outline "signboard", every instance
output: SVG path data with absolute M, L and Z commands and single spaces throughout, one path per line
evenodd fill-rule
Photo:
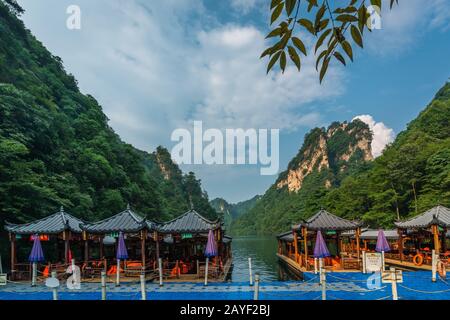
M 369 272 L 378 272 L 383 269 L 382 268 L 383 264 L 382 258 L 382 254 L 380 253 L 365 253 L 365 257 L 366 271 Z
M 7 274 L 0 274 L 0 286 L 6 286 L 7 284 Z
M 394 271 L 383 271 L 382 274 L 382 283 L 392 283 L 392 280 L 394 276 Z M 395 270 L 395 278 L 397 283 L 403 283 L 403 277 L 402 270 Z
M 113 232 L 115 233 L 111 233 L 106 236 L 108 236 L 112 238 L 118 238 L 119 237 L 119 233 L 117 232 Z
M 192 234 L 188 233 L 184 233 L 186 234 L 181 234 L 181 239 L 191 239 L 193 237 Z

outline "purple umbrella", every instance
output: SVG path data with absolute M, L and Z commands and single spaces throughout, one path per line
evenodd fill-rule
M 315 246 L 314 249 L 314 257 L 316 258 L 320 258 L 329 257 L 330 255 L 329 251 L 328 250 L 324 239 L 320 230 L 317 233 Z
M 45 261 L 44 256 L 40 240 L 39 235 L 34 235 L 33 238 L 33 245 L 32 250 L 29 256 L 29 262 L 35 263 L 38 262 Z
M 214 257 L 218 255 L 218 252 L 216 243 L 214 235 L 212 230 L 209 230 L 208 239 L 205 251 L 204 253 L 206 257 Z
M 116 257 L 118 260 L 123 259 L 128 259 L 128 255 L 124 239 L 123 233 L 121 232 L 120 231 L 118 239 L 118 243 Z
M 376 248 L 376 251 L 379 252 L 388 252 L 390 251 L 390 247 L 388 243 L 383 230 L 379 230 L 378 233 Z

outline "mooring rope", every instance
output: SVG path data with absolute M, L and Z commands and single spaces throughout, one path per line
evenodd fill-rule
M 436 294 L 441 293 L 450 292 L 450 289 L 437 291 L 426 291 L 410 288 L 399 284 L 399 287 L 401 287 L 409 291 L 418 292 L 418 293 L 431 294 Z

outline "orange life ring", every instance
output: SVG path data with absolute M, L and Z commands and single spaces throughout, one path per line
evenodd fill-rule
M 420 266 L 423 264 L 423 259 L 424 261 L 423 255 L 419 254 L 417 254 L 413 257 L 413 261 L 415 265 Z
M 445 264 L 441 261 L 438 261 L 437 266 L 437 270 L 441 278 L 445 279 L 446 277 L 446 268 Z

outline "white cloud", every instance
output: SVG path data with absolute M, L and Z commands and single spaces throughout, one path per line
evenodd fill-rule
M 371 115 L 359 115 L 352 120 L 358 119 L 362 121 L 368 125 L 373 134 L 372 149 L 372 153 L 375 158 L 381 155 L 384 149 L 388 144 L 393 142 L 395 138 L 395 134 L 393 129 L 389 128 L 382 122 L 376 122 Z
M 366 42 L 367 46 L 371 52 L 381 55 L 386 55 L 399 54 L 404 51 L 409 49 L 421 40 L 423 35 L 427 32 L 438 32 L 448 30 L 450 26 L 450 1 L 446 0 L 428 0 L 424 2 L 423 0 L 410 0 L 406 1 L 401 1 L 390 10 L 388 5 L 383 7 L 382 18 L 382 30 L 375 30 L 371 33 L 366 34 L 367 38 Z
M 234 9 L 243 13 L 247 13 L 252 9 L 254 8 L 258 1 L 259 0 L 231 0 L 231 4 Z

